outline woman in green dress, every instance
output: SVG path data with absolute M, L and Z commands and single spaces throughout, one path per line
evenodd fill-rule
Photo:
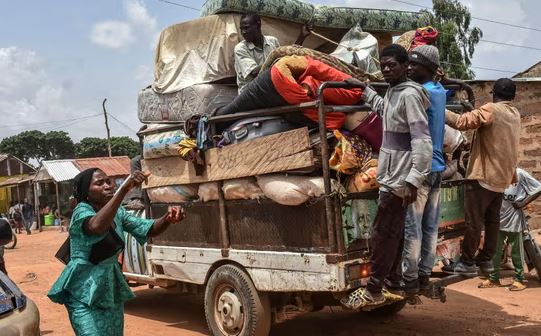
M 121 250 L 116 250 L 121 243 L 118 239 L 124 240 L 124 231 L 131 233 L 141 244 L 145 243 L 148 237 L 153 237 L 165 231 L 170 224 L 180 222 L 185 215 L 181 207 L 170 207 L 167 214 L 155 220 L 143 219 L 133 216 L 120 206 L 123 199 L 130 190 L 145 181 L 147 177 L 140 171 L 133 172 L 115 194 L 113 182 L 104 172 L 96 168 L 91 168 L 80 173 L 74 180 L 74 197 L 79 201 L 73 212 L 69 230 L 70 240 L 70 261 L 52 287 L 48 294 L 51 300 L 66 306 L 72 327 L 77 336 L 123 336 L 124 320 L 124 302 L 134 297 L 123 276 L 118 260 Z M 110 248 L 111 244 L 104 246 L 104 242 L 110 242 L 113 236 L 117 238 L 115 248 Z M 99 251 L 91 249 L 99 242 Z

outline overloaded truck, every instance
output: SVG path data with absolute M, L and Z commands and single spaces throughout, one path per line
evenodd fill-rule
M 318 7 L 290 0 L 277 2 L 287 7 L 269 6 L 276 1 L 247 1 L 248 7 L 258 3 L 259 7 L 242 9 L 237 1 L 208 1 L 203 10 L 205 17 L 167 28 L 162 32 L 157 50 L 155 84 L 141 92 L 139 99 L 139 119 L 149 126 L 139 132 L 142 148 L 142 168 L 152 174 L 144 187 L 145 209 L 137 211 L 138 215 L 155 218 L 165 213 L 169 205 L 182 205 L 186 211 L 186 219 L 142 246 L 128 236 L 123 259 L 124 275 L 130 283 L 179 289 L 189 292 L 204 294 L 204 307 L 209 330 L 214 335 L 268 335 L 272 323 L 282 320 L 286 309 L 293 307 L 304 312 L 317 311 L 328 305 L 340 305 L 340 299 L 367 283 L 370 271 L 370 232 L 376 209 L 377 190 L 373 173 L 375 154 L 360 165 L 350 162 L 354 171 L 347 173 L 336 168 L 348 155 L 346 131 L 326 129 L 326 114 L 340 112 L 366 122 L 373 114 L 367 105 L 328 105 L 323 98 L 323 92 L 337 88 L 354 89 L 353 85 L 343 82 L 323 82 L 312 101 L 216 116 L 213 112 L 231 101 L 236 95 L 232 49 L 241 39 L 238 26 L 239 14 L 233 13 L 256 8 L 263 17 L 263 30 L 278 37 L 286 45 L 302 22 L 312 21 L 316 31 L 344 45 L 353 41 L 342 39 L 360 17 L 363 31 L 359 36 L 370 49 L 353 48 L 365 61 L 365 73 L 382 44 L 390 43 L 393 37 L 423 25 L 419 14 L 404 12 Z M 464 155 L 460 155 L 460 144 L 466 140 L 460 133 L 450 133 L 446 140 L 449 163 L 448 180 L 444 182 L 440 200 L 442 209 L 438 249 L 439 262 L 446 262 L 458 255 L 460 238 L 463 233 L 463 190 L 460 172 Z M 425 297 L 445 301 L 444 286 L 464 279 L 434 271 L 428 290 L 421 293 Z M 460 111 L 462 102 L 475 100 L 470 89 L 465 84 L 447 84 L 450 93 L 447 108 Z M 289 127 L 284 119 L 307 110 L 317 111 L 318 127 Z M 392 315 L 407 305 L 407 299 L 364 308 L 374 314 Z M 311 36 L 306 45 L 325 54 L 333 49 L 329 42 Z M 332 59 L 331 63 L 355 75 L 361 66 L 326 55 Z M 387 85 L 376 80 L 372 85 L 383 94 Z

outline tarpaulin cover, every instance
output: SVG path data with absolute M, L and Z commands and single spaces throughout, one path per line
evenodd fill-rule
M 158 93 L 173 93 L 196 84 L 208 83 L 237 76 L 234 67 L 234 48 L 242 39 L 239 26 L 240 14 L 221 14 L 201 18 L 174 25 L 164 29 L 161 33 L 156 51 L 153 89 Z M 275 36 L 279 41 L 281 45 L 289 45 L 295 42 L 300 30 L 301 24 L 269 18 L 262 18 L 262 29 L 264 34 Z M 343 36 L 346 31 L 342 29 L 323 29 L 318 31 L 331 39 L 338 40 Z M 328 42 L 310 35 L 306 40 L 304 45 L 315 50 Z

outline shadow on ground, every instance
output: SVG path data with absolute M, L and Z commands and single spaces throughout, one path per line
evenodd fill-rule
M 430 335 L 540 335 L 541 325 L 540 321 L 530 321 L 525 317 L 511 315 L 505 312 L 501 306 L 479 298 L 448 289 L 448 302 L 443 304 L 438 301 L 424 299 L 421 305 L 407 307 L 394 317 L 377 318 L 361 313 L 345 311 L 338 307 L 326 308 L 321 312 L 300 314 L 291 314 L 287 321 L 274 325 L 271 334 L 275 336 L 292 335 L 335 336 L 372 335 Z M 160 289 L 143 289 L 137 291 L 137 298 L 127 303 L 125 310 L 127 314 L 161 321 L 170 327 L 208 334 L 202 304 L 200 297 L 173 293 Z M 537 287 L 537 282 L 530 278 L 530 286 Z

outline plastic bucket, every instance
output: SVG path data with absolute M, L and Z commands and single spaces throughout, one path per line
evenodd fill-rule
M 55 219 L 54 215 L 50 214 L 44 216 L 44 225 L 47 226 L 53 226 L 54 224 L 54 219 Z

